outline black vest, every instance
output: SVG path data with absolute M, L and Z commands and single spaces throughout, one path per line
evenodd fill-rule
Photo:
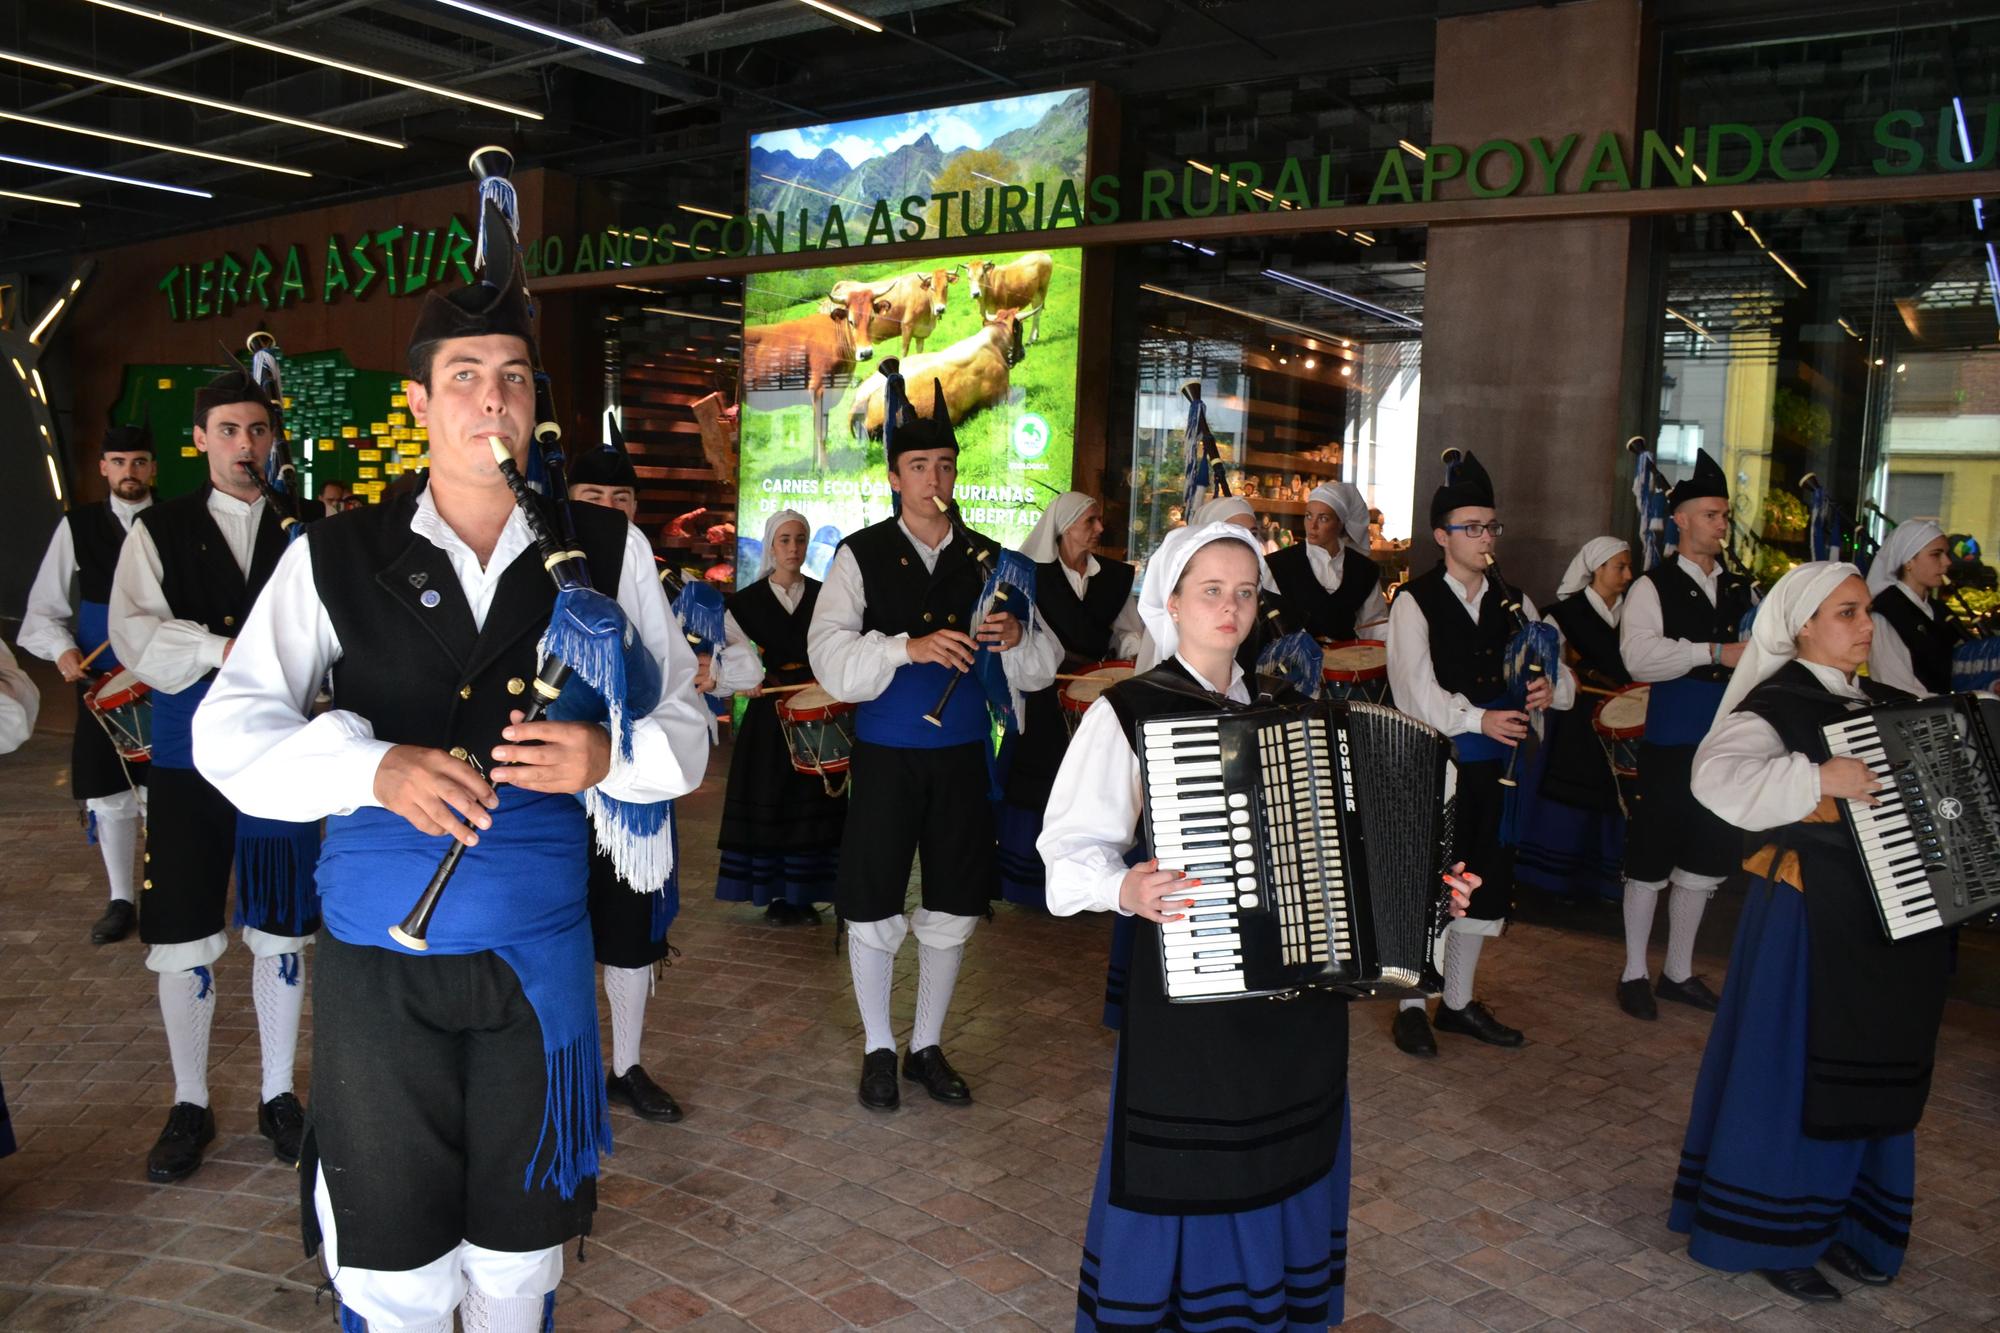
M 986 578 L 959 535 L 938 553 L 935 570 L 930 571 L 895 517 L 880 521 L 845 538 L 841 545 L 852 551 L 864 582 L 863 630 L 888 635 L 907 634 L 915 638 L 947 627 L 971 634 L 977 628 L 967 622 Z M 999 546 L 989 538 L 962 527 L 973 545 L 997 560 Z
M 1191 1214 L 1233 1212 L 1279 1202 L 1326 1173 L 1337 1154 L 1347 1083 L 1347 1002 L 1328 990 L 1307 990 L 1290 1000 L 1247 999 L 1172 1005 L 1165 999 L 1158 925 L 1135 916 L 1129 992 L 1120 1038 L 1111 1131 L 1111 1202 L 1147 1213 Z M 1140 722 L 1153 717 L 1237 708 L 1204 691 L 1172 657 L 1154 669 L 1105 692 L 1131 743 Z M 1287 690 L 1280 702 L 1297 702 Z M 1143 845 L 1143 827 L 1132 834 Z
M 1737 643 L 1742 618 L 1751 609 L 1753 590 L 1749 579 L 1718 566 L 1716 601 L 1711 605 L 1705 592 L 1680 565 L 1678 556 L 1663 559 L 1643 576 L 1654 581 L 1662 613 L 1662 637 L 1698 643 Z M 1707 664 L 1687 672 L 1688 679 L 1727 682 L 1733 668 Z
M 78 589 L 81 600 L 108 604 L 115 570 L 126 532 L 106 500 L 74 508 L 64 518 L 69 527 L 78 568 Z
M 822 583 L 807 576 L 796 611 L 788 612 L 766 579 L 759 579 L 727 598 L 726 606 L 746 636 L 759 647 L 769 684 L 796 684 L 812 678 L 807 651 L 807 634 Z
M 1355 618 L 1379 579 L 1379 566 L 1352 547 L 1341 547 L 1342 574 L 1339 588 L 1329 593 L 1314 575 L 1306 543 L 1297 543 L 1268 556 L 1266 563 L 1293 620 L 1319 639 L 1350 640 L 1356 638 Z
M 1909 652 L 1914 673 L 1926 689 L 1934 693 L 1950 693 L 1953 651 L 1965 637 L 1957 622 L 1946 615 L 1934 597 L 1928 603 L 1933 614 L 1927 617 L 1905 593 L 1892 586 L 1884 589 L 1873 601 L 1872 610 L 1881 616 L 1899 636 Z
M 305 529 L 317 588 L 343 652 L 332 671 L 334 705 L 368 719 L 378 740 L 443 749 L 462 747 L 486 764 L 512 709 L 525 708 L 537 665 L 537 646 L 553 608 L 555 589 L 532 543 L 503 571 L 482 627 L 477 629 L 462 587 L 445 552 L 409 528 L 418 496 L 414 492 L 390 504 L 336 514 Z M 617 511 L 582 504 L 573 506 L 577 536 L 598 591 L 616 597 L 628 523 Z M 435 592 L 435 605 L 423 604 Z
M 1621 686 L 1632 683 L 1620 652 L 1618 629 L 1604 620 L 1589 600 L 1585 592 L 1579 592 L 1557 601 L 1548 608 L 1548 615 L 1560 628 L 1568 645 L 1577 652 L 1579 670 L 1593 678 L 1591 684 Z
M 1066 664 L 1105 660 L 1112 655 L 1112 626 L 1128 601 L 1136 573 L 1132 565 L 1113 560 L 1099 560 L 1098 572 L 1087 581 L 1083 596 L 1078 598 L 1059 560 L 1036 566 L 1037 609 L 1064 647 Z
M 1503 605 L 1497 583 L 1491 577 L 1485 578 L 1477 624 L 1470 619 L 1456 593 L 1445 583 L 1446 571 L 1442 563 L 1407 583 L 1403 595 L 1413 596 L 1429 624 L 1429 654 L 1435 680 L 1444 691 L 1460 694 L 1476 707 L 1501 696 L 1505 690 L 1504 666 L 1505 650 L 1514 630 L 1513 619 Z
M 238 566 L 228 543 L 206 507 L 212 484 L 205 482 L 198 490 L 152 506 L 137 515 L 154 541 L 162 562 L 162 589 L 174 618 L 197 622 L 213 634 L 232 636 L 239 630 L 285 549 L 285 538 L 278 518 L 267 502 L 263 508 L 247 576 Z
M 1928 1094 L 1949 972 L 1949 932 L 1936 931 L 1891 945 L 1884 939 L 1861 861 L 1844 822 L 1801 822 L 1768 831 L 1768 841 L 1800 854 L 1807 922 L 1809 983 L 1806 1025 L 1806 1084 L 1802 1129 L 1811 1137 L 1848 1139 L 1908 1132 L 1919 1122 Z M 1859 706 L 1828 691 L 1803 664 L 1793 661 L 1755 688 L 1739 707 L 1768 721 L 1788 748 L 1823 762 L 1829 753 L 1818 728 Z M 1898 701 L 1907 695 L 1863 678 L 1859 685 L 1872 702 Z

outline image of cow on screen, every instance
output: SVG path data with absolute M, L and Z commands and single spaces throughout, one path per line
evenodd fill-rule
M 755 275 L 746 284 L 740 451 L 739 533 L 759 533 L 764 515 L 784 507 L 799 508 L 845 535 L 889 514 L 890 502 L 881 442 L 885 359 L 897 359 L 919 412 L 931 412 L 933 378 L 941 385 L 961 448 L 957 497 L 968 522 L 1010 546 L 1025 538 L 1048 498 L 1070 487 L 1082 254 L 1080 250 L 979 253 L 949 260 L 851 262 L 840 267 Z

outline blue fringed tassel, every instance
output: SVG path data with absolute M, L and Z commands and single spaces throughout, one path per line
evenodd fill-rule
M 97 818 L 94 811 L 86 811 L 84 821 L 84 827 L 86 835 L 86 844 L 93 847 L 98 845 Z
M 279 955 L 279 978 L 288 986 L 299 986 L 301 977 L 301 954 L 296 951 Z
M 612 1138 L 599 1038 L 595 1029 L 544 1055 L 548 1089 L 542 1132 L 524 1175 L 524 1189 L 553 1186 L 565 1200 L 573 1197 L 582 1179 L 598 1174 L 600 1155 L 612 1152 Z M 542 1161 L 545 1146 L 550 1150 L 549 1163 L 536 1181 L 536 1163 Z
M 213 976 L 209 968 L 205 966 L 200 966 L 192 969 L 199 982 L 199 987 L 196 999 L 200 1000 L 209 998 L 213 990 Z
M 237 906 L 234 921 L 237 926 L 251 925 L 261 929 L 284 925 L 293 936 L 308 933 L 320 916 L 315 874 L 319 853 L 319 829 L 317 823 L 291 823 L 238 814 L 236 854 Z

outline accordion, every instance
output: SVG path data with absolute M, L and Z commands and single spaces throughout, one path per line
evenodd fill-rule
M 1441 876 L 1451 861 L 1455 770 L 1449 742 L 1440 732 L 1395 710 L 1363 702 L 1323 701 L 1147 719 L 1138 725 L 1145 836 L 1161 868 L 1174 868 L 1201 882 L 1186 893 L 1194 905 L 1159 928 L 1164 984 L 1171 1003 L 1282 995 L 1307 987 L 1327 987 L 1357 997 L 1441 990 L 1435 954 L 1450 912 Z
M 1859 851 L 1884 933 L 1891 942 L 1960 923 L 2000 909 L 2000 699 L 1962 694 L 1880 705 L 1851 714 L 1820 729 L 1831 755 L 1863 761 L 1882 783 L 1875 806 L 1839 801 L 1843 820 Z

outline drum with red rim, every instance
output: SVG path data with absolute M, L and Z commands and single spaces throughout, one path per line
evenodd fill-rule
M 1618 778 L 1628 780 L 1637 777 L 1639 750 L 1644 730 L 1650 692 L 1649 684 L 1638 683 L 1623 688 L 1598 703 L 1592 712 L 1592 725 L 1614 773 Z
M 1135 674 L 1135 663 L 1124 660 L 1109 660 L 1085 665 L 1073 674 L 1077 677 L 1064 682 L 1059 699 L 1067 731 L 1073 735 L 1087 710 L 1105 690 Z
M 854 743 L 853 719 L 857 705 L 838 700 L 816 683 L 777 698 L 774 707 L 796 772 L 819 776 L 831 797 L 845 791 Z M 837 784 L 831 778 L 841 776 Z
M 129 667 L 120 669 L 95 681 L 84 693 L 84 705 L 105 731 L 117 753 L 127 762 L 147 762 L 150 758 L 151 714 L 150 686 L 139 680 Z
M 1370 639 L 1329 642 L 1323 645 L 1322 666 L 1325 697 L 1381 704 L 1387 704 L 1388 689 L 1386 642 Z

